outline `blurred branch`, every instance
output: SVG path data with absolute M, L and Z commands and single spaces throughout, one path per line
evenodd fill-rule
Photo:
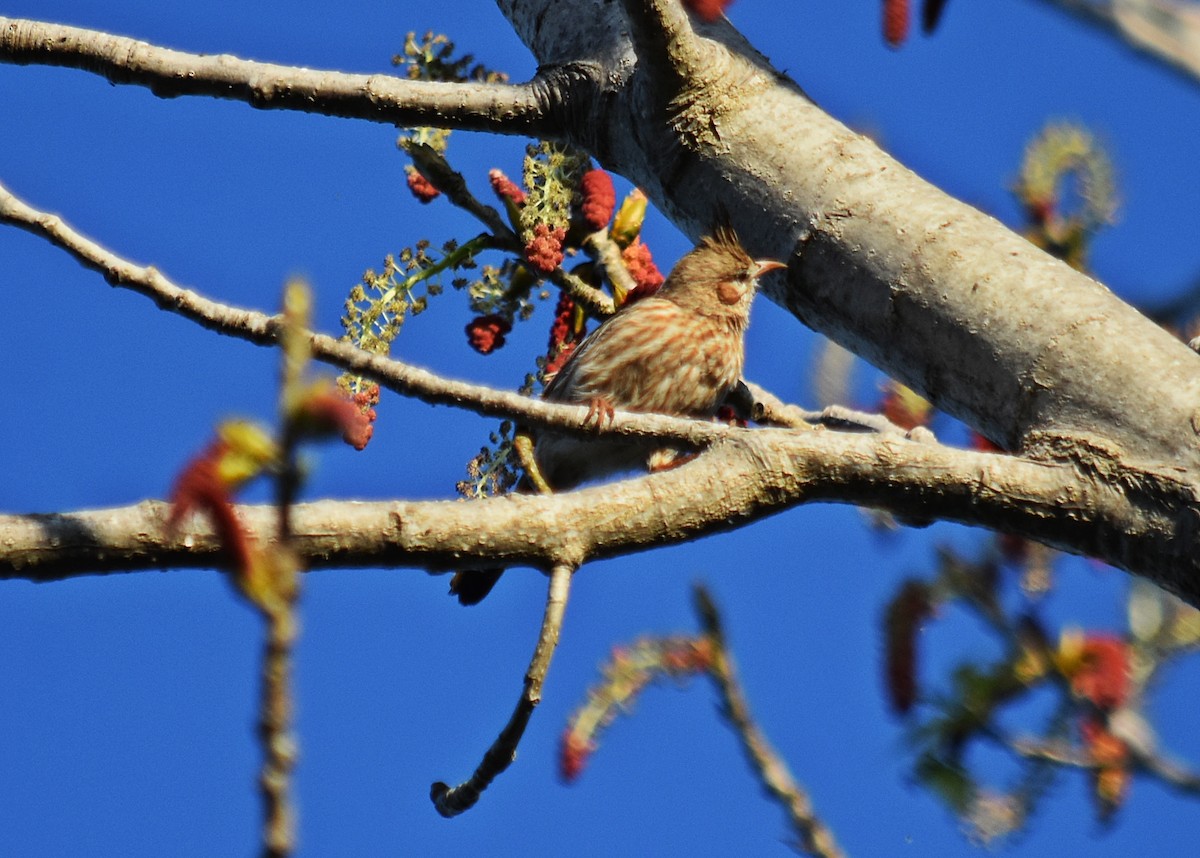
M 297 740 L 291 729 L 294 711 L 292 687 L 293 660 L 299 625 L 296 609 L 299 586 L 292 586 L 276 608 L 263 612 L 267 631 L 260 669 L 260 711 L 258 731 L 264 757 L 258 785 L 264 802 L 263 837 L 263 858 L 283 858 L 292 854 L 295 848 L 296 811 L 291 796 L 291 775 L 298 758 Z M 294 562 L 291 552 L 277 548 L 276 566 Z M 291 568 L 291 584 L 297 585 L 299 578 Z
M 548 113 L 544 81 L 521 84 L 416 81 L 385 74 L 368 75 L 306 69 L 244 60 L 227 55 L 202 55 L 158 47 L 130 38 L 79 28 L 30 20 L 0 17 L 0 62 L 70 67 L 100 75 L 113 83 L 142 85 L 161 97 L 196 95 L 243 101 L 258 109 L 288 109 L 403 126 L 434 126 L 499 133 L 553 137 L 558 131 Z
M 766 792 L 783 807 L 798 838 L 798 845 L 808 854 L 822 858 L 841 858 L 844 854 L 837 844 L 833 834 L 815 814 L 807 794 L 796 782 L 788 768 L 754 721 L 736 673 L 734 662 L 727 648 L 718 610 L 706 588 L 697 584 L 694 593 L 695 607 L 705 636 L 713 643 L 713 656 L 709 672 L 721 696 L 723 713 L 738 735 L 746 755 Z
M 1200 82 L 1200 4 L 1183 0 L 1043 0 L 1048 3 L 1071 13 L 1115 35 L 1138 52 L 1164 63 L 1189 78 L 1193 84 Z
M 1101 767 L 1086 750 L 1074 746 L 1069 743 L 1029 738 L 1017 738 L 1010 741 L 1009 746 L 1020 756 L 1030 759 L 1042 760 L 1060 765 L 1091 770 Z M 1138 768 L 1182 792 L 1192 794 L 1200 794 L 1200 775 L 1187 769 L 1179 764 L 1155 754 L 1137 754 L 1134 758 Z
M 453 817 L 473 807 L 491 782 L 514 761 L 517 748 L 534 710 L 541 700 L 541 691 L 560 635 L 574 567 L 559 563 L 551 572 L 548 594 L 543 619 L 535 649 L 525 676 L 523 692 L 509 721 L 484 756 L 479 766 L 467 781 L 452 787 L 440 781 L 431 786 L 431 798 L 438 812 L 445 817 Z

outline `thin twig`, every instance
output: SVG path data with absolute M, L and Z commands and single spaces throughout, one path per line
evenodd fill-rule
M 440 815 L 449 818 L 468 810 L 476 804 L 482 793 L 515 759 L 516 750 L 534 710 L 541 700 L 541 692 L 560 634 L 574 569 L 567 565 L 557 565 L 551 572 L 546 606 L 536 646 L 525 676 L 523 691 L 507 724 L 485 754 L 480 764 L 468 780 L 452 788 L 441 781 L 431 786 L 431 798 Z
M 453 205 L 469 213 L 491 230 L 496 242 L 519 252 L 520 240 L 494 207 L 483 203 L 471 192 L 464 176 L 452 168 L 442 155 L 427 144 L 413 143 L 405 147 L 417 168 L 425 178 L 429 180 L 437 190 L 441 191 Z
M 817 817 L 807 794 L 796 782 L 786 765 L 754 721 L 737 677 L 734 662 L 727 648 L 718 611 L 708 591 L 701 585 L 696 585 L 694 593 L 696 610 L 705 634 L 713 644 L 713 661 L 709 672 L 721 694 L 723 713 L 737 733 L 747 757 L 767 793 L 783 807 L 798 838 L 798 846 L 809 854 L 821 858 L 843 858 L 844 854 L 838 846 L 831 830 Z
M 300 562 L 294 550 L 293 514 L 302 476 L 296 456 L 300 435 L 294 408 L 296 398 L 302 395 L 304 374 L 310 360 L 304 329 L 311 312 L 311 296 L 304 284 L 291 283 L 284 290 L 284 329 L 281 355 L 279 469 L 275 476 L 277 523 L 277 543 L 262 556 L 270 584 L 258 599 L 252 599 L 265 618 L 267 633 L 263 655 L 259 734 L 263 750 L 263 763 L 259 782 L 264 804 L 263 837 L 263 858 L 285 858 L 295 851 L 296 810 L 291 799 L 291 774 L 297 762 L 297 742 L 291 730 L 294 711 L 292 688 L 293 653 L 300 626 L 296 609 L 299 598 Z
M 291 729 L 294 708 L 291 691 L 292 655 L 297 636 L 298 626 L 294 612 L 298 578 L 292 569 L 290 592 L 279 609 L 263 612 L 268 625 L 261 671 L 261 695 L 259 733 L 264 756 L 259 784 L 264 803 L 263 858 L 281 858 L 293 853 L 295 846 L 295 810 L 290 798 L 291 773 L 295 766 L 297 757 L 297 745 Z M 275 561 L 281 565 L 293 559 L 290 554 Z
M 561 266 L 545 277 L 568 293 L 575 301 L 596 318 L 602 319 L 612 315 L 615 311 L 615 305 L 613 299 L 600 290 L 589 285 L 581 278 L 564 270 Z
M 1064 766 L 1091 770 L 1102 767 L 1089 752 L 1063 741 L 1049 741 L 1032 738 L 1014 738 L 1007 743 L 1017 755 L 1028 759 L 1041 760 Z M 1200 775 L 1175 762 L 1158 755 L 1136 754 L 1132 756 L 1136 767 L 1182 792 L 1190 794 L 1200 794 Z
M 584 238 L 583 246 L 601 268 L 613 286 L 615 295 L 623 302 L 625 297 L 636 288 L 637 284 L 623 261 L 620 247 L 610 237 L 606 228 L 591 233 Z
M 919 426 L 906 430 L 879 413 L 864 412 L 838 405 L 830 405 L 819 411 L 810 411 L 793 404 L 784 402 L 763 387 L 744 379 L 743 384 L 754 404 L 750 418 L 763 425 L 793 428 L 812 428 L 815 424 L 834 429 L 874 433 L 887 436 L 900 437 L 923 443 L 930 443 L 936 440 L 932 432 L 925 427 Z
M 347 371 L 367 377 L 396 392 L 433 404 L 453 405 L 485 415 L 516 418 L 525 423 L 588 435 L 600 433 L 646 435 L 687 442 L 701 447 L 729 433 L 728 426 L 670 416 L 619 412 L 601 428 L 584 428 L 588 407 L 548 402 L 441 377 L 398 360 L 364 351 L 350 343 L 314 332 L 309 337 L 313 357 Z M 215 332 L 266 346 L 278 345 L 283 318 L 218 302 L 173 282 L 155 268 L 136 265 L 74 230 L 61 217 L 30 207 L 0 183 L 0 222 L 6 222 L 47 240 L 68 252 L 84 266 L 100 273 L 111 285 L 130 289 L 152 300 L 161 309 L 177 314 Z
M 138 40 L 91 30 L 31 20 L 0 17 L 0 61 L 76 68 L 103 76 L 113 83 L 145 86 L 160 97 L 195 95 L 242 101 L 258 109 L 287 109 L 409 127 L 432 126 L 556 138 L 561 133 L 547 109 L 546 84 L 538 79 L 524 84 L 414 81 L 388 74 L 369 75 L 300 68 L 244 60 L 228 55 L 201 55 L 154 46 Z

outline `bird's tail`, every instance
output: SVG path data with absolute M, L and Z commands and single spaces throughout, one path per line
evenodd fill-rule
M 450 583 L 450 592 L 457 597 L 460 604 L 467 606 L 477 604 L 485 598 L 490 592 L 504 572 L 504 568 L 490 568 L 486 569 L 460 570 L 454 574 Z

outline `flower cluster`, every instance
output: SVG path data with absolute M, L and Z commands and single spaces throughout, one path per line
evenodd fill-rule
M 490 314 L 472 319 L 465 328 L 469 345 L 480 354 L 487 355 L 504 345 L 506 335 L 511 331 L 512 325 L 511 321 L 497 314 Z
M 1073 696 L 1089 704 L 1081 711 L 1079 729 L 1081 742 L 1097 767 L 1093 773 L 1094 793 L 1101 818 L 1109 817 L 1123 800 L 1130 781 L 1129 761 L 1130 753 L 1125 741 L 1113 733 L 1109 726 L 1109 716 L 1127 702 L 1130 691 L 1130 648 L 1125 640 L 1109 634 L 1091 634 L 1065 633 L 1058 651 L 1060 669 L 1067 676 Z
M 1112 162 L 1093 136 L 1084 128 L 1070 123 L 1048 124 L 1027 147 L 1018 180 L 1012 191 L 1025 210 L 1029 225 L 1024 234 L 1033 243 L 1078 269 L 1085 270 L 1088 245 L 1098 230 L 1113 222 L 1117 207 L 1117 197 Z M 1063 188 L 1072 179 L 1079 203 L 1072 212 L 1062 205 Z
M 545 223 L 537 223 L 524 249 L 524 256 L 534 270 L 541 274 L 549 274 L 555 271 L 564 259 L 563 245 L 566 238 L 566 227 L 551 227 Z
M 626 303 L 631 302 L 655 293 L 666 280 L 654 262 L 649 247 L 644 244 L 639 237 L 622 250 L 622 260 L 637 286 L 626 297 Z
M 585 173 L 580 182 L 581 201 L 579 208 L 581 216 L 588 229 L 594 231 L 605 229 L 613 215 L 615 204 L 615 189 L 611 178 L 605 170 L 593 169 Z
M 583 706 L 573 714 L 561 739 L 559 765 L 561 777 L 568 783 L 578 777 L 591 754 L 597 748 L 599 735 L 620 713 L 629 711 L 639 694 L 651 683 L 670 679 L 681 682 L 707 672 L 712 666 L 716 650 L 714 643 L 708 636 L 647 637 L 637 640 L 629 647 L 614 647 L 609 662 L 603 668 L 601 681 L 591 689 Z
M 421 173 L 411 165 L 406 168 L 408 188 L 416 199 L 423 204 L 428 204 L 440 195 L 440 191 Z

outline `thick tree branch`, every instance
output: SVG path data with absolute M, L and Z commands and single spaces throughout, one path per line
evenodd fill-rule
M 670 471 L 554 496 L 510 496 L 472 502 L 323 502 L 299 505 L 294 509 L 295 550 L 309 569 L 364 566 L 419 566 L 442 571 L 485 560 L 496 565 L 527 564 L 547 569 L 559 562 L 578 564 L 729 530 L 802 503 L 820 500 L 868 505 L 905 517 L 946 519 L 997 528 L 1086 554 L 1142 574 L 1194 604 L 1200 604 L 1200 556 L 1191 515 L 1176 516 L 1159 497 L 1112 487 L 1107 479 L 1084 473 L 1070 463 L 1042 463 L 871 434 L 713 427 L 722 437 L 693 462 Z M 47 581 L 90 573 L 177 567 L 220 567 L 223 561 L 219 545 L 205 524 L 196 523 L 171 537 L 165 534 L 166 504 L 147 501 L 132 507 L 65 514 L 0 516 L 0 577 Z M 246 528 L 264 539 L 273 531 L 270 507 L 241 507 Z
M 305 69 L 239 59 L 229 55 L 201 55 L 154 46 L 131 38 L 45 22 L 0 17 L 0 60 L 18 64 L 40 64 L 74 68 L 100 75 L 115 84 L 141 84 L 160 97 L 204 96 L 243 101 L 256 108 L 297 110 L 403 126 L 431 125 L 497 133 L 553 137 L 558 133 L 548 112 L 545 85 L 537 81 L 515 85 L 496 83 L 447 83 L 409 80 L 388 74 L 368 75 Z

